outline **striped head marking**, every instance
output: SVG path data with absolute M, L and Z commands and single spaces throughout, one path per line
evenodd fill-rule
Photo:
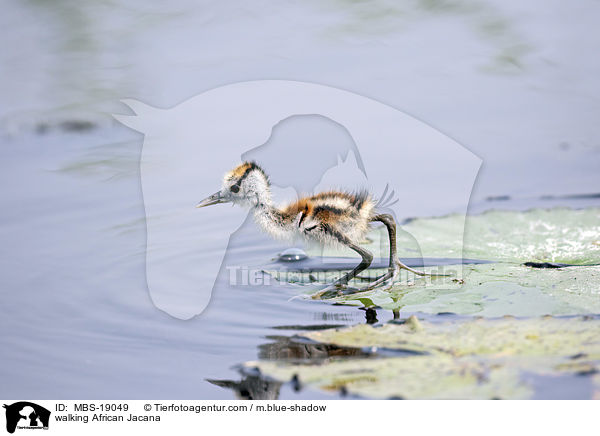
M 221 191 L 216 193 L 199 203 L 196 207 L 202 207 L 214 204 L 230 202 L 244 206 L 252 207 L 262 203 L 266 204 L 270 203 L 270 191 L 268 178 L 262 169 L 254 162 L 244 162 L 227 173 L 224 178 Z

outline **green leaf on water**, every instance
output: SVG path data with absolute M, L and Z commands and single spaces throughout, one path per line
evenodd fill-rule
M 547 317 L 531 319 L 482 319 L 437 323 L 419 321 L 412 317 L 403 324 L 388 324 L 381 327 L 362 325 L 347 328 L 310 332 L 302 335 L 316 342 L 344 347 L 362 347 L 375 351 L 380 348 L 417 351 L 428 354 L 403 357 L 341 359 L 332 358 L 323 363 L 274 361 L 247 362 L 244 367 L 259 368 L 263 375 L 282 381 L 289 381 L 295 374 L 304 385 L 325 390 L 337 390 L 343 387 L 349 392 L 357 395 L 375 398 L 401 397 L 410 399 L 429 398 L 531 398 L 535 392 L 534 387 L 521 376 L 525 373 L 549 377 L 597 373 L 600 369 L 600 319 Z M 598 377 L 589 379 L 598 386 Z
M 468 258 L 519 263 L 530 261 L 576 264 L 600 263 L 600 208 L 592 208 L 582 209 L 556 208 L 548 209 L 532 209 L 526 212 L 493 210 L 476 215 L 463 216 L 458 214 L 429 218 L 416 218 L 398 228 L 397 244 L 399 257 L 415 257 Z M 361 244 L 377 256 L 386 257 L 388 248 L 387 235 L 384 227 L 376 227 L 370 234 L 368 240 Z M 352 250 L 340 248 L 321 248 L 314 246 L 307 251 L 310 255 L 337 256 L 358 256 Z
M 531 388 L 519 382 L 518 375 L 514 369 L 501 367 L 489 367 L 472 358 L 454 359 L 447 356 L 412 356 L 403 358 L 361 359 L 337 360 L 318 365 L 307 365 L 267 361 L 245 363 L 246 367 L 259 368 L 262 374 L 281 381 L 289 381 L 295 374 L 303 385 L 328 391 L 336 392 L 343 387 L 351 394 L 372 398 L 439 399 L 470 399 L 507 398 L 520 399 L 529 398 L 532 394 Z
M 403 226 L 404 230 L 412 235 L 419 243 L 421 251 L 432 257 L 459 257 L 464 244 L 463 257 L 470 258 L 520 263 L 529 261 L 577 264 L 600 263 L 600 208 L 589 208 L 577 210 L 565 208 L 552 209 L 533 209 L 525 212 L 492 210 L 478 215 L 467 216 L 464 228 L 464 241 L 459 237 L 462 220 L 460 215 L 451 215 L 439 218 L 418 218 Z
M 395 285 L 390 289 L 381 289 L 338 297 L 331 302 L 353 305 L 361 305 L 360 299 L 368 298 L 374 304 L 385 309 L 401 309 L 407 312 L 441 313 L 446 312 L 494 317 L 509 315 L 517 316 L 572 315 L 595 313 L 600 313 L 600 266 L 562 268 L 558 269 L 537 269 L 516 264 L 498 263 L 465 266 L 463 271 L 464 283 L 455 282 L 446 278 L 430 279 L 415 278 L 412 284 L 400 283 Z
M 463 265 L 460 276 L 464 282 L 450 278 L 421 278 L 403 271 L 398 282 L 391 288 L 340 296 L 329 301 L 349 305 L 362 305 L 361 300 L 369 299 L 372 304 L 387 309 L 401 309 L 409 312 L 473 314 L 490 317 L 509 315 L 519 316 L 568 315 L 600 313 L 600 266 L 578 266 L 555 269 L 540 269 L 523 266 L 524 261 L 549 262 L 587 265 L 600 263 L 600 208 L 590 208 L 579 210 L 555 208 L 550 210 L 534 209 L 526 212 L 510 211 L 492 211 L 467 217 L 464 236 L 464 252 L 460 228 L 463 222 L 460 216 L 453 215 L 437 218 L 418 218 L 403 226 L 404 231 L 398 239 L 400 257 L 412 257 L 421 252 L 430 257 L 454 258 L 461 257 L 494 261 L 490 264 Z M 367 248 L 385 254 L 385 234 L 379 229 L 372 234 Z M 441 270 L 436 267 L 423 269 L 427 272 L 458 273 L 458 267 L 446 266 Z M 345 253 L 330 248 L 325 253 L 336 257 Z M 364 287 L 366 283 L 352 283 L 356 288 Z M 369 270 L 373 276 L 385 270 Z M 300 275 L 300 282 L 310 281 Z M 309 286 L 306 293 L 314 293 Z
M 302 335 L 318 342 L 348 347 L 377 347 L 425 352 L 437 352 L 455 356 L 475 355 L 504 356 L 527 356 L 566 357 L 585 352 L 591 358 L 600 359 L 600 319 L 546 317 L 526 319 L 507 318 L 493 319 L 478 318 L 474 320 L 437 323 L 419 321 L 413 316 L 405 324 L 389 324 L 376 328 L 366 324 L 342 329 L 332 329 L 306 333 Z
M 550 378 L 585 376 L 595 388 L 594 397 L 600 397 L 600 320 L 596 317 L 556 317 L 543 315 L 600 314 L 600 266 L 592 266 L 600 262 L 600 208 L 577 210 L 558 208 L 549 210 L 534 209 L 526 212 L 494 211 L 467 217 L 463 245 L 460 216 L 416 219 L 404 226 L 398 241 L 400 257 L 416 257 L 415 252 L 427 257 L 457 258 L 462 257 L 494 261 L 488 264 L 464 265 L 460 280 L 449 278 L 421 278 L 404 272 L 399 282 L 390 288 L 338 296 L 327 301 L 335 303 L 433 314 L 444 312 L 483 317 L 449 322 L 426 322 L 412 317 L 403 324 L 390 323 L 381 327 L 366 325 L 310 332 L 302 335 L 319 344 L 376 350 L 405 350 L 424 354 L 405 357 L 331 358 L 322 363 L 309 362 L 263 361 L 246 363 L 245 367 L 258 367 L 264 375 L 285 381 L 296 375 L 303 384 L 326 390 L 346 389 L 351 393 L 372 398 L 532 398 L 536 388 L 524 374 Z M 385 236 L 379 228 L 366 245 L 375 252 L 385 253 Z M 538 269 L 522 265 L 529 261 L 563 263 L 581 265 L 556 269 Z M 325 255 L 340 256 L 341 252 L 330 249 Z M 441 272 L 436 268 L 426 268 L 426 272 Z

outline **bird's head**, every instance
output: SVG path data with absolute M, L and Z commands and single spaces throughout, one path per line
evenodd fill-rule
M 270 201 L 270 191 L 268 178 L 262 169 L 254 162 L 244 162 L 225 175 L 221 190 L 206 198 L 196 205 L 198 208 L 221 203 L 231 203 L 249 207 L 254 207 L 260 204 L 268 204 Z

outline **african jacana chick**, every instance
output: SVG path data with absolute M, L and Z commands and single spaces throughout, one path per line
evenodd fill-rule
M 258 225 L 275 238 L 285 240 L 293 240 L 299 237 L 327 245 L 341 245 L 349 247 L 361 255 L 362 261 L 351 271 L 336 281 L 332 286 L 345 285 L 371 264 L 373 257 L 371 253 L 358 244 L 364 239 L 373 221 L 382 222 L 388 229 L 390 247 L 388 272 L 370 285 L 369 289 L 395 279 L 400 267 L 419 275 L 427 275 L 409 268 L 396 258 L 396 225 L 393 217 L 388 214 L 377 214 L 375 210 L 375 202 L 368 192 L 353 193 L 334 191 L 325 192 L 301 198 L 285 207 L 277 208 L 272 203 L 269 180 L 264 171 L 255 162 L 244 162 L 225 175 L 221 190 L 201 201 L 196 207 L 203 207 L 220 203 L 231 203 L 250 208 Z

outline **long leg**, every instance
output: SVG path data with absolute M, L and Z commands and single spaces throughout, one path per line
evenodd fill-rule
M 372 289 L 396 277 L 397 271 L 397 267 L 395 261 L 397 259 L 396 255 L 397 251 L 396 242 L 396 225 L 392 216 L 388 214 L 381 214 L 375 216 L 370 219 L 371 222 L 376 221 L 382 222 L 387 227 L 388 231 L 390 251 L 389 256 L 389 265 L 387 273 L 386 273 L 370 284 L 370 285 L 367 289 Z
M 339 285 L 347 285 L 348 282 L 370 266 L 374 257 L 371 252 L 355 244 L 345 236 L 328 225 L 323 225 L 323 230 L 331 236 L 335 238 L 340 243 L 352 249 L 362 256 L 362 261 L 351 271 L 334 282 L 331 286 L 336 287 Z
M 350 280 L 354 278 L 363 271 L 369 267 L 373 260 L 373 256 L 371 252 L 355 244 L 342 234 L 324 223 L 321 227 L 321 229 L 330 236 L 336 239 L 339 243 L 352 249 L 362 256 L 362 261 L 351 271 L 340 278 L 312 297 L 314 299 L 328 298 L 338 296 L 343 292 L 340 288 L 346 286 Z
M 428 274 L 413 269 L 404 264 L 397 258 L 396 237 L 396 224 L 394 219 L 391 215 L 387 214 L 380 214 L 372 218 L 371 221 L 379 221 L 385 224 L 388 230 L 390 247 L 389 267 L 393 269 L 395 265 L 414 273 L 418 275 L 424 276 Z
M 370 266 L 373 256 L 369 251 L 359 246 L 354 244 L 342 237 L 339 241 L 361 255 L 362 259 L 360 263 L 351 271 L 318 293 L 312 296 L 313 299 L 329 298 L 341 295 L 345 292 L 340 289 L 342 286 L 346 286 L 348 282 Z
M 333 286 L 341 285 L 345 285 L 363 271 L 369 267 L 373 259 L 373 255 L 367 250 L 357 245 L 350 242 L 344 244 L 355 251 L 361 255 L 362 259 L 360 263 L 351 271 L 333 283 Z
M 413 269 L 405 265 L 397 258 L 396 235 L 396 224 L 393 216 L 386 214 L 379 214 L 370 219 L 371 222 L 376 221 L 382 222 L 387 227 L 388 231 L 390 251 L 389 254 L 389 263 L 388 272 L 370 285 L 367 289 L 372 289 L 386 282 L 391 279 L 394 280 L 398 273 L 399 268 L 405 269 L 418 275 L 423 276 L 427 275 L 427 274 Z
M 389 269 L 395 268 L 394 259 L 395 261 L 397 253 L 396 240 L 396 224 L 394 219 L 391 215 L 387 214 L 380 214 L 375 216 L 370 219 L 371 222 L 376 221 L 382 222 L 386 226 L 388 230 L 389 242 L 390 249 L 389 258 Z
M 389 262 L 390 268 L 393 268 L 393 263 L 399 267 L 421 276 L 427 276 L 433 274 L 429 274 L 419 271 L 415 270 L 402 263 L 397 257 L 396 240 L 396 224 L 393 217 L 388 214 L 380 214 L 372 218 L 371 221 L 379 221 L 384 223 L 388 229 L 389 238 L 390 242 L 390 257 Z

